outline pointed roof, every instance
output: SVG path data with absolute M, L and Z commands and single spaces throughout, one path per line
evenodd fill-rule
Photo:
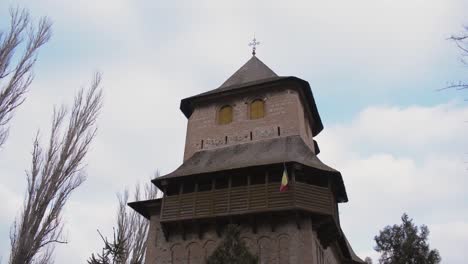
M 316 136 L 324 128 L 318 112 L 312 92 L 312 91 L 308 82 L 299 78 L 292 76 L 279 76 L 254 55 L 240 68 L 221 85 L 217 88 L 203 93 L 186 98 L 181 100 L 180 109 L 188 119 L 193 112 L 195 106 L 195 102 L 201 99 L 211 98 L 215 96 L 231 94 L 244 91 L 248 89 L 270 87 L 282 83 L 291 82 L 304 92 L 306 103 L 311 111 L 314 122 L 312 128 L 313 136 Z
M 253 57 L 249 60 L 239 69 L 218 88 L 224 88 L 236 85 L 240 85 L 251 82 L 269 78 L 278 77 L 278 75 L 274 72 L 260 60 L 255 56 L 251 56 Z

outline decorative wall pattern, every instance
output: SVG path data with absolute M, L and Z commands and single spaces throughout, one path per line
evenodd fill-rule
M 283 234 L 279 236 L 278 243 L 278 248 L 277 253 L 278 251 L 278 256 L 279 264 L 289 264 L 290 262 L 290 238 L 287 234 Z
M 281 234 L 273 237 L 267 236 L 262 236 L 257 239 L 253 239 L 248 237 L 243 237 L 242 239 L 253 254 L 258 256 L 260 264 L 290 264 L 290 237 L 286 234 Z M 185 247 L 179 242 L 174 243 L 170 249 L 171 251 L 171 264 L 203 264 L 206 260 L 214 251 L 217 245 L 214 240 L 207 240 L 206 242 L 200 241 L 190 241 Z
M 274 245 L 276 241 L 275 241 L 268 237 L 261 237 L 258 241 L 258 245 L 260 250 L 259 259 L 259 263 L 262 264 L 276 264 L 277 262 L 277 253 L 276 248 Z
M 316 234 L 312 228 L 312 223 L 305 218 L 301 225 L 301 229 L 298 229 L 295 221 L 286 216 L 285 217 L 276 219 L 277 223 L 275 230 L 272 230 L 268 220 L 259 219 L 258 225 L 254 234 L 252 227 L 248 225 L 242 225 L 241 238 L 251 252 L 258 257 L 259 263 L 278 264 L 300 264 L 304 263 L 317 264 L 341 264 L 337 249 L 332 246 L 325 249 L 321 247 Z M 147 253 L 146 264 L 191 264 L 206 263 L 206 259 L 211 255 L 222 240 L 222 237 L 218 236 L 215 225 L 207 228 L 200 239 L 198 232 L 188 232 L 184 236 L 180 233 L 172 233 L 168 241 L 166 241 L 160 227 L 159 216 L 151 219 L 151 224 L 149 238 L 151 238 Z
M 185 263 L 185 251 L 182 245 L 178 243 L 175 243 L 171 248 L 171 263 L 174 264 L 181 264 Z
M 216 248 L 216 242 L 213 240 L 209 240 L 205 242 L 204 249 L 205 259 L 213 254 L 213 253 Z
M 200 264 L 204 263 L 205 257 L 204 251 L 201 246 L 200 243 L 195 242 L 191 242 L 187 247 L 188 257 L 188 264 Z

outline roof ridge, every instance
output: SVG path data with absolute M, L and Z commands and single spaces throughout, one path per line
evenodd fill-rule
M 274 77 L 278 77 L 278 75 L 274 72 L 266 65 L 259 59 L 255 56 L 253 56 L 222 84 L 218 89 L 227 87 L 235 85 L 240 85 L 245 83 Z

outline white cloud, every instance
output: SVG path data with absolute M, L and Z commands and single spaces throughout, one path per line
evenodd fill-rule
M 430 107 L 415 106 L 405 107 L 370 107 L 364 110 L 348 123 L 326 128 L 317 139 L 321 147 L 321 158 L 342 172 L 350 201 L 340 207 L 342 223 L 345 231 L 349 234 L 351 242 L 363 258 L 369 255 L 374 244 L 373 238 L 384 226 L 398 223 L 402 213 L 407 212 L 418 225 L 425 224 L 433 228 L 430 240 L 431 246 L 439 249 L 445 263 L 464 263 L 460 260 L 468 258 L 467 252 L 462 249 L 468 242 L 467 228 L 468 217 L 466 213 L 468 206 L 465 187 L 468 183 L 464 153 L 468 146 L 468 141 L 464 119 L 468 114 L 468 107 L 451 103 Z M 444 230 L 454 222 L 457 224 Z M 458 228 L 459 232 L 454 234 Z
M 432 242 L 432 246 L 438 248 L 443 255 L 442 256 L 442 263 L 465 263 L 467 258 L 467 252 L 460 252 L 460 250 L 463 250 L 463 246 L 467 244 L 468 238 L 468 221 L 456 221 L 454 222 L 449 222 L 441 224 L 433 224 L 428 226 L 430 230 L 430 239 Z
M 338 137 L 337 142 L 329 142 L 336 147 L 338 141 L 340 145 L 346 145 L 348 148 L 375 153 L 385 153 L 414 154 L 422 152 L 426 155 L 436 155 L 441 152 L 454 154 L 459 150 L 459 156 L 463 155 L 463 150 L 467 141 L 464 136 L 468 131 L 468 127 L 465 122 L 468 115 L 468 109 L 459 106 L 454 102 L 431 107 L 417 106 L 402 107 L 390 106 L 377 106 L 369 107 L 361 111 L 355 119 L 351 123 L 347 124 L 337 125 L 327 129 L 324 133 L 330 136 Z M 343 133 L 338 136 L 334 133 Z

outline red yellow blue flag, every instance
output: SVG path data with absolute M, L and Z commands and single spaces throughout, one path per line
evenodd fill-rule
M 280 190 L 278 191 L 283 192 L 288 190 L 288 186 L 289 182 L 288 177 L 286 166 L 284 166 L 284 171 L 282 177 L 280 189 Z

